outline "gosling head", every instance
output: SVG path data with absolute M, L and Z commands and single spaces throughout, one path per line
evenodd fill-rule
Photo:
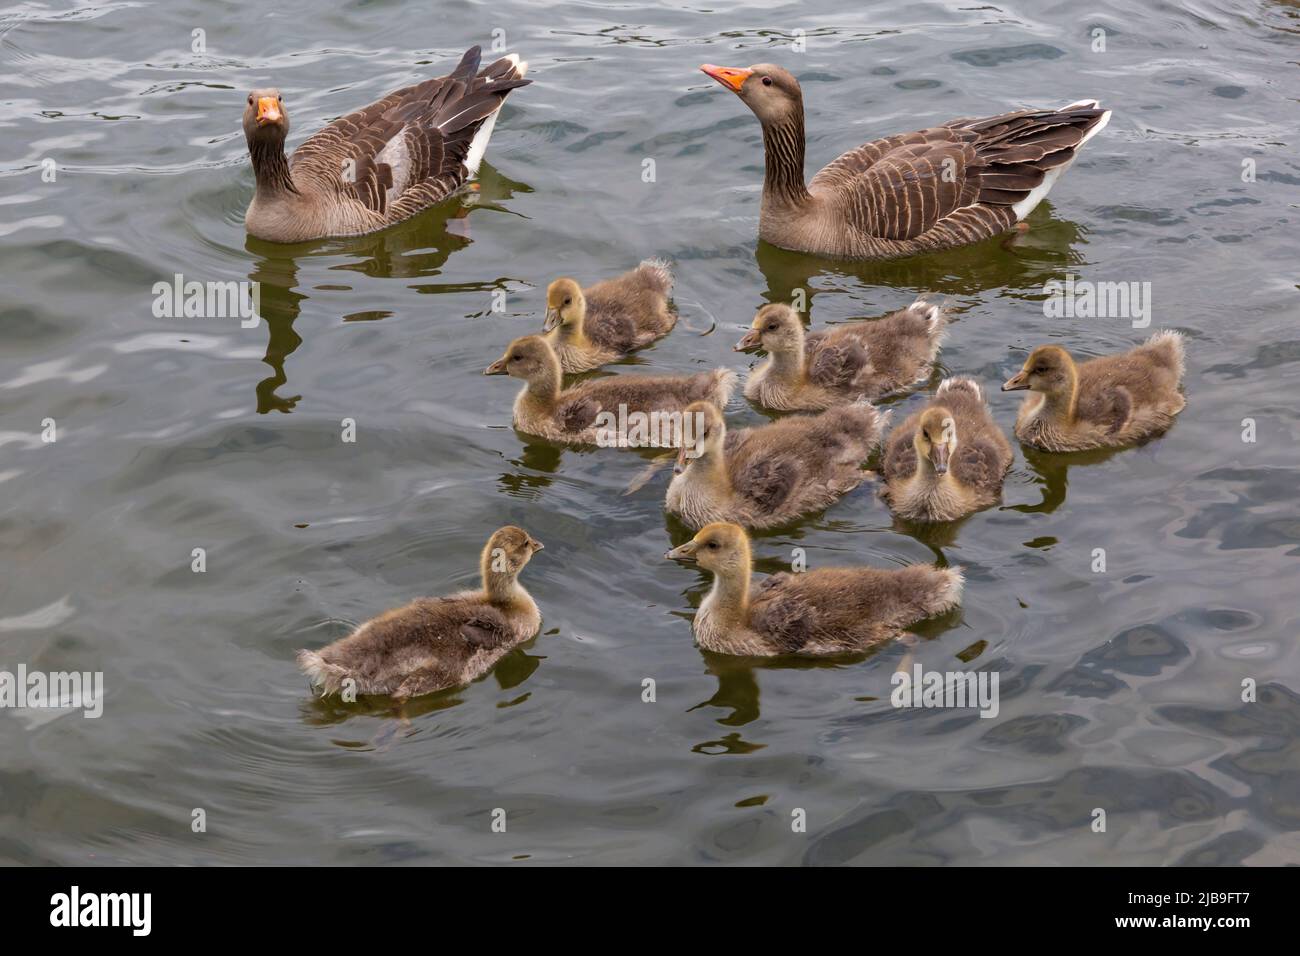
M 945 475 L 948 471 L 951 459 L 957 448 L 957 436 L 955 422 L 950 411 L 946 408 L 935 406 L 926 409 L 922 415 L 913 437 L 913 444 L 918 456 L 918 461 L 928 461 L 937 475 Z
M 802 114 L 803 104 L 801 88 L 794 76 L 779 66 L 763 63 L 744 68 L 721 67 L 710 64 L 701 65 L 700 69 L 720 84 L 734 93 L 749 107 L 764 125 L 780 124 Z
M 717 522 L 707 525 L 696 534 L 692 540 L 666 553 L 665 558 L 697 565 L 716 574 L 750 574 L 750 552 L 749 541 L 745 531 L 738 525 L 725 522 Z
M 243 128 L 250 151 L 257 145 L 271 145 L 282 146 L 289 130 L 289 119 L 279 91 L 275 89 L 262 89 L 253 91 L 248 94 L 243 115 Z
M 558 374 L 559 363 L 549 343 L 540 336 L 533 335 L 517 338 L 510 344 L 503 355 L 484 370 L 484 375 L 507 375 L 530 382 L 541 380 Z
M 552 282 L 547 291 L 547 307 L 543 330 L 548 332 L 562 326 L 580 329 L 585 313 L 585 299 L 578 283 L 573 278 L 563 277 Z
M 489 579 L 493 577 L 515 577 L 529 561 L 533 555 L 544 548 L 542 543 L 517 526 L 504 526 L 493 533 L 485 546 L 482 556 L 482 565 L 484 576 Z
M 802 322 L 798 314 L 791 306 L 784 304 L 768 304 L 758 310 L 748 332 L 734 347 L 734 351 L 749 352 L 761 349 L 769 353 L 796 352 L 803 349 L 804 332 Z
M 691 462 L 704 457 L 720 453 L 726 438 L 726 425 L 722 414 L 711 402 L 697 401 L 687 406 L 683 413 L 683 444 L 679 449 L 674 471 L 675 475 L 684 474 Z M 685 440 L 689 434 L 690 442 Z
M 1072 388 L 1075 377 L 1075 365 L 1069 353 L 1061 346 L 1045 345 L 1034 349 L 1026 360 L 1020 372 L 1003 384 L 1002 391 L 1028 390 L 1050 394 L 1068 394 Z

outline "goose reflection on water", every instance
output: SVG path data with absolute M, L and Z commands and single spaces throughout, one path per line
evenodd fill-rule
M 287 245 L 267 242 L 248 236 L 244 248 L 254 259 L 248 278 L 260 286 L 260 313 L 269 333 L 264 361 L 273 373 L 255 385 L 257 413 L 292 412 L 303 396 L 280 393 L 288 383 L 286 361 L 304 341 L 294 327 L 309 294 L 300 290 L 300 271 L 316 272 L 315 260 L 335 260 L 323 268 L 358 273 L 370 278 L 430 280 L 440 276 L 450 256 L 472 244 L 471 213 L 481 210 L 514 215 L 503 203 L 518 193 L 531 193 L 530 186 L 502 177 L 486 162 L 480 170 L 479 187 L 385 231 L 357 238 L 323 240 Z M 424 281 L 412 286 L 419 293 L 432 294 L 480 291 L 489 294 L 509 281 L 500 279 L 492 282 L 449 284 Z M 378 320 L 389 315 L 381 310 L 342 315 L 343 321 Z M 346 281 L 335 284 L 312 283 L 323 292 L 350 290 Z
M 807 299 L 809 313 L 815 296 L 840 294 L 838 286 L 893 289 L 920 294 L 926 292 L 955 297 L 974 297 L 993 290 L 1032 290 L 1035 302 L 1044 284 L 1086 264 L 1086 259 L 1078 247 L 1087 244 L 1087 229 L 1072 221 L 1054 217 L 1049 199 L 1031 214 L 1029 231 L 916 258 L 879 262 L 838 260 L 784 250 L 760 240 L 754 250 L 755 262 L 767 285 L 762 297 L 769 303 L 789 303 L 799 290 Z

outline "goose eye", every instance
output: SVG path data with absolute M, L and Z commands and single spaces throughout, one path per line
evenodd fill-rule
M 777 331 L 777 324 L 769 324 L 766 329 L 768 331 Z
M 277 94 L 277 100 L 278 102 L 282 102 L 282 95 Z
M 254 99 L 252 95 L 250 94 L 247 101 L 250 105 L 252 104 Z
M 771 86 L 773 81 L 770 76 L 763 76 L 762 81 L 763 85 L 767 86 Z
M 571 304 L 572 300 L 570 297 L 566 297 L 563 301 L 563 305 L 567 305 Z
M 717 550 L 719 546 L 716 541 L 710 541 L 707 547 L 711 550 Z

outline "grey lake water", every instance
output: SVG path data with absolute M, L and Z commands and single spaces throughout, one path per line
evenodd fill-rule
M 24 864 L 1220 864 L 1300 863 L 1300 515 L 1297 511 L 1300 369 L 1300 7 L 1282 2 L 752 2 L 146 3 L 23 2 L 0 13 L 0 670 L 103 672 L 103 713 L 0 708 L 0 862 Z M 480 374 L 511 338 L 540 328 L 546 283 L 564 273 L 594 282 L 653 254 L 676 262 L 678 329 L 616 373 L 747 367 L 731 347 L 758 306 L 806 290 L 812 326 L 886 314 L 929 292 L 947 299 L 954 318 L 938 371 L 976 376 L 1008 429 L 1021 397 L 996 391 L 1034 345 L 1057 341 L 1082 357 L 1127 349 L 1163 326 L 1187 335 L 1186 409 L 1167 436 L 1125 451 L 1057 457 L 1018 447 L 1001 505 L 937 530 L 895 523 L 870 482 L 827 511 L 755 540 L 758 571 L 781 570 L 801 547 L 810 566 L 941 561 L 966 569 L 964 606 L 867 656 L 825 663 L 725 659 L 696 649 L 689 624 L 708 577 L 661 557 L 689 533 L 662 511 L 668 471 L 645 478 L 652 452 L 562 449 L 509 426 L 516 382 Z M 782 63 L 802 81 L 808 110 L 808 173 L 862 141 L 956 118 L 1097 97 L 1115 113 L 1016 238 L 888 264 L 846 264 L 786 253 L 756 241 L 763 160 L 758 122 L 697 66 Z M 326 121 L 453 65 L 466 47 L 498 40 L 530 61 L 534 84 L 511 95 L 491 141 L 479 191 L 373 237 L 280 247 L 247 238 L 242 217 L 253 187 L 239 120 L 248 89 L 278 85 L 292 117 L 291 148 Z M 544 613 L 543 631 L 474 685 L 415 701 L 403 723 L 387 707 L 315 701 L 292 657 L 407 599 L 472 586 L 482 542 L 501 524 L 519 523 L 547 544 L 522 575 Z M 999 713 L 891 706 L 892 673 L 908 666 L 999 675 Z M 260 282 L 262 320 L 155 316 L 153 285 L 184 280 Z M 1149 283 L 1150 319 L 1050 316 L 1044 287 L 1066 280 Z M 727 412 L 733 427 L 765 420 L 740 397 Z M 899 420 L 925 399 L 925 390 L 886 403 Z

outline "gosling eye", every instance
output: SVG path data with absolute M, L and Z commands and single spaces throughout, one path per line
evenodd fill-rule
M 770 76 L 763 76 L 762 81 L 763 85 L 767 86 L 771 86 L 773 82 Z
M 254 97 L 250 94 L 247 101 L 250 106 L 254 102 Z
M 710 541 L 708 544 L 708 548 L 711 550 L 717 550 L 719 546 L 716 541 Z
M 517 354 L 512 356 L 511 357 L 510 361 L 516 362 L 520 361 L 522 357 Z
M 277 94 L 277 100 L 278 102 L 282 102 L 282 95 Z
M 778 327 L 776 324 L 770 324 L 766 327 L 766 331 L 776 331 Z
M 566 297 L 563 301 L 563 305 L 567 305 L 571 304 L 572 300 L 571 297 Z

